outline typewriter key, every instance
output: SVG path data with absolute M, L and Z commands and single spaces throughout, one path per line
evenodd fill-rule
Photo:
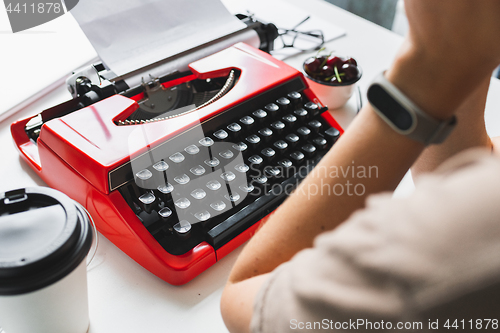
M 276 167 L 266 167 L 264 172 L 269 181 L 280 177 L 282 174 L 280 169 Z
M 283 122 L 290 128 L 292 128 L 296 125 L 297 121 L 297 117 L 291 114 L 289 114 L 282 117 Z
M 191 229 L 191 225 L 188 221 L 184 220 L 179 221 L 181 222 L 176 223 L 173 227 L 174 230 L 177 235 L 182 238 L 187 238 L 189 234 Z
M 316 133 L 318 133 L 320 130 L 322 126 L 322 123 L 317 120 L 313 120 L 308 123 L 308 124 L 311 129 Z
M 316 151 L 316 147 L 314 145 L 310 144 L 307 144 L 301 147 L 302 152 L 304 152 L 308 158 L 312 157 Z
M 332 127 L 325 131 L 324 134 L 325 137 L 330 144 L 332 144 L 336 142 L 340 135 L 340 132 L 336 129 Z
M 293 174 L 293 162 L 288 159 L 284 159 L 277 162 L 278 166 L 281 170 L 282 175 L 286 178 L 288 178 L 292 176 Z
M 249 185 L 243 185 L 239 186 L 240 190 L 241 190 L 246 193 L 248 193 L 252 192 L 255 188 L 252 184 L 247 184 Z
M 158 211 L 158 215 L 159 215 L 162 221 L 167 222 L 172 214 L 172 210 L 170 208 L 166 207 L 165 207 Z
M 290 156 L 292 159 L 299 163 L 303 162 L 305 158 L 305 156 L 302 152 L 296 151 L 292 153 L 291 152 Z
M 286 151 L 288 147 L 288 143 L 286 141 L 282 140 L 278 140 L 278 141 L 273 144 L 273 145 L 276 149 L 279 152 L 277 153 L 282 153 Z
M 228 134 L 225 130 L 222 129 L 215 132 L 213 133 L 214 137 L 221 141 L 227 139 L 229 135 Z
M 251 149 L 255 149 L 259 144 L 261 140 L 260 137 L 254 134 L 255 135 L 251 135 L 245 139 L 248 143 L 250 145 Z
M 197 188 L 199 189 L 196 189 L 191 192 L 191 196 L 194 198 L 198 200 L 200 200 L 206 197 L 207 194 L 206 193 L 203 189 Z
M 196 145 L 191 145 L 189 146 L 184 149 L 186 152 L 187 153 L 191 155 L 195 155 L 195 154 L 199 153 L 200 150 L 199 149 Z
M 272 161 L 272 160 L 275 156 L 276 155 L 276 151 L 274 149 L 270 148 L 267 147 L 262 150 L 261 153 L 265 160 L 268 162 Z
M 236 171 L 241 172 L 239 173 L 244 173 L 248 172 L 250 168 L 249 167 L 248 165 L 244 164 L 239 164 L 234 167 Z
M 264 161 L 262 157 L 258 155 L 254 155 L 250 157 L 249 156 L 248 161 L 251 165 L 253 169 L 257 169 L 261 167 L 262 166 Z
M 296 105 L 300 103 L 302 98 L 301 94 L 298 92 L 291 92 L 287 94 L 287 96 L 291 101 L 294 105 Z
M 174 177 L 174 180 L 179 184 L 184 185 L 188 183 L 189 183 L 190 179 L 188 175 L 184 174 Z
M 200 176 L 204 174 L 206 170 L 205 169 L 203 166 L 199 165 L 198 166 L 191 168 L 190 171 L 193 174 L 197 176 Z
M 184 209 L 188 208 L 191 204 L 191 202 L 186 198 L 181 198 L 177 200 L 176 199 L 175 204 L 174 202 L 175 206 L 179 208 L 180 209 Z
M 237 123 L 233 123 L 229 125 L 228 124 L 227 128 L 232 137 L 235 138 L 239 137 L 239 133 L 240 135 L 242 131 L 242 127 Z
M 258 132 L 262 138 L 263 138 L 264 142 L 269 142 L 271 139 L 273 135 L 273 131 L 271 129 L 267 128 L 264 128 L 258 131 Z
M 252 114 L 259 123 L 261 123 L 265 121 L 268 115 L 267 112 L 261 109 L 255 110 Z
M 311 130 L 308 128 L 303 126 L 297 129 L 297 134 L 304 140 L 308 138 L 311 133 Z
M 291 106 L 291 102 L 288 98 L 284 97 L 280 97 L 276 102 L 282 110 L 286 110 Z
M 146 213 L 150 214 L 152 210 L 153 210 L 157 202 L 157 200 L 153 193 L 149 192 L 146 192 L 146 193 L 140 196 L 139 198 L 139 202 L 141 207 Z
M 304 108 L 309 112 L 312 117 L 313 117 L 319 114 L 320 110 L 319 106 L 316 104 L 312 102 L 306 102 L 308 103 L 304 104 Z
M 224 197 L 228 200 L 234 203 L 237 202 L 241 198 L 239 194 L 237 193 L 232 193 L 231 195 L 229 194 L 225 194 Z
M 219 153 L 219 154 L 222 158 L 227 159 L 231 159 L 234 155 L 234 154 L 231 150 L 227 150 L 225 151 Z
M 252 178 L 252 182 L 257 185 L 262 186 L 267 184 L 268 180 L 268 178 L 266 176 L 262 175 L 257 177 Z
M 164 184 L 166 185 L 161 185 L 157 187 L 157 189 L 160 194 L 161 199 L 165 202 L 171 200 L 171 195 L 170 195 L 174 189 L 174 187 L 169 183 Z
M 214 143 L 213 139 L 210 138 L 210 137 L 206 137 L 200 140 L 199 141 L 200 145 L 204 146 L 205 147 L 209 147 L 213 145 Z
M 222 173 L 220 176 L 224 181 L 229 182 L 233 181 L 236 177 L 236 176 L 233 172 L 229 171 Z
M 151 184 L 153 181 L 152 177 L 153 175 L 151 171 L 147 169 L 143 169 L 135 174 L 135 181 L 138 187 L 143 188 L 148 188 Z
M 218 212 L 222 211 L 226 208 L 226 204 L 222 201 L 216 201 L 218 202 L 211 203 L 210 206 L 213 209 Z
M 213 157 L 215 158 L 205 160 L 204 163 L 209 166 L 213 168 L 214 168 L 220 164 L 220 162 L 217 158 Z
M 296 110 L 295 109 L 294 113 L 301 122 L 303 122 L 308 118 L 309 114 L 305 109 L 301 108 L 300 108 Z
M 249 116 L 246 116 L 242 118 L 241 117 L 240 122 L 243 126 L 245 130 L 249 130 L 253 125 L 255 122 L 254 118 L 253 118 Z
M 319 148 L 317 149 L 323 150 L 327 149 L 328 143 L 326 139 L 322 137 L 318 137 L 312 140 L 314 144 Z
M 179 163 L 183 162 L 185 158 L 183 154 L 179 152 L 177 152 L 173 154 L 168 158 L 175 163 Z
M 238 142 L 240 143 L 233 144 L 232 147 L 236 150 L 240 152 L 242 152 L 246 150 L 247 150 L 248 146 L 243 142 Z
M 292 148 L 293 147 L 299 142 L 300 139 L 299 136 L 293 133 L 286 135 L 285 139 L 289 144 Z
M 194 214 L 194 215 L 199 221 L 203 222 L 208 220 L 211 216 L 211 214 L 206 210 L 204 210 L 199 212 Z
M 264 109 L 271 117 L 275 118 L 278 114 L 280 110 L 279 106 L 278 105 L 274 103 L 269 103 L 271 104 L 266 105 Z
M 211 180 L 206 184 L 207 188 L 213 191 L 219 190 L 221 187 L 221 183 L 219 181 L 215 180 Z
M 281 121 L 276 121 L 270 125 L 272 129 L 273 129 L 275 133 L 280 134 L 284 131 L 285 127 L 285 124 Z
M 166 171 L 169 167 L 169 165 L 164 161 L 160 161 L 156 163 L 153 166 L 154 169 L 160 172 Z

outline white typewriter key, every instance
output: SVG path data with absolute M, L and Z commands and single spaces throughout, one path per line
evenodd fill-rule
M 181 163 L 185 159 L 184 155 L 179 152 L 177 152 L 170 156 L 169 159 L 173 161 L 175 163 Z
M 192 174 L 199 176 L 204 174 L 205 172 L 205 168 L 203 166 L 199 165 L 198 166 L 191 168 L 190 171 Z
M 173 228 L 180 236 L 187 234 L 191 229 L 191 225 L 188 221 L 184 220 L 179 221 L 181 222 L 176 223 L 173 227 Z
M 196 199 L 200 200 L 206 197 L 206 192 L 202 189 L 198 189 L 200 188 L 196 189 L 191 192 L 191 196 Z
M 248 147 L 244 142 L 238 142 L 240 143 L 234 144 L 231 146 L 236 150 L 241 152 L 245 151 Z
M 161 185 L 157 187 L 158 191 L 164 194 L 168 194 L 172 192 L 174 188 L 170 183 L 166 183 L 165 185 Z
M 174 179 L 177 183 L 182 185 L 187 184 L 190 180 L 189 176 L 185 174 L 182 175 L 178 176 L 177 175 Z
M 242 173 L 247 173 L 245 172 L 249 171 L 249 166 L 245 164 L 239 164 L 235 166 L 235 170 Z
M 225 198 L 232 202 L 236 202 L 240 199 L 240 195 L 237 193 L 235 193 L 231 195 L 228 194 L 224 195 Z
M 206 210 L 204 210 L 194 214 L 195 217 L 200 221 L 206 221 L 211 217 L 210 213 Z
M 186 152 L 187 153 L 191 155 L 195 155 L 195 154 L 199 153 L 200 150 L 199 149 L 196 145 L 191 145 L 189 146 L 184 149 Z
M 156 199 L 156 198 L 151 192 L 147 192 L 139 197 L 140 202 L 146 205 L 153 204 Z
M 227 182 L 229 182 L 233 181 L 236 177 L 237 176 L 233 173 L 229 171 L 221 174 L 220 177 Z
M 152 173 L 147 168 L 136 173 L 136 177 L 142 180 L 147 180 L 151 178 L 152 177 Z
M 181 198 L 176 201 L 175 202 L 175 206 L 176 206 L 181 209 L 185 209 L 189 207 L 191 203 L 188 198 Z
M 225 209 L 226 208 L 226 204 L 222 201 L 218 201 L 210 204 L 211 208 L 212 208 L 216 211 L 221 211 Z
M 251 192 L 254 190 L 254 186 L 251 184 L 250 184 L 246 186 L 244 185 L 238 187 L 244 192 L 250 193 Z
M 166 171 L 169 167 L 169 165 L 164 161 L 160 161 L 156 163 L 153 166 L 154 169 L 160 172 Z
M 211 180 L 213 181 L 209 181 L 206 186 L 207 186 L 207 188 L 213 191 L 215 191 L 221 188 L 221 183 L 215 180 Z
M 229 159 L 233 157 L 234 155 L 234 153 L 232 151 L 228 150 L 224 151 L 219 153 L 219 154 L 222 158 Z
M 163 219 L 166 219 L 172 215 L 172 210 L 167 207 L 165 207 L 158 211 L 159 216 Z
M 205 146 L 203 147 L 208 147 L 213 145 L 214 143 L 213 139 L 210 138 L 210 137 L 206 137 L 200 140 L 199 141 L 200 145 Z
M 205 160 L 205 164 L 206 164 L 211 167 L 215 167 L 219 165 L 220 163 L 220 162 L 217 158 L 213 157 L 215 158 Z

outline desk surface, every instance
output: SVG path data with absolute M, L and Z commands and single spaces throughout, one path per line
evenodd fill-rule
M 220 315 L 219 304 L 222 289 L 231 267 L 241 249 L 236 250 L 186 285 L 178 287 L 167 284 L 144 269 L 119 250 L 104 237 L 100 236 L 97 253 L 89 268 L 88 277 L 91 326 L 89 333 L 176 332 L 227 332 Z M 364 75 L 360 83 L 363 92 L 375 75 L 388 67 L 402 41 L 401 37 L 320 0 L 313 0 L 306 2 L 299 0 L 288 1 L 318 17 L 328 20 L 347 31 L 347 36 L 326 44 L 330 50 L 355 57 L 363 68 Z M 10 136 L 9 126 L 12 121 L 33 114 L 67 99 L 70 97 L 63 86 L 42 100 L 0 123 L 0 137 L 2 160 L 0 164 L 0 191 L 27 186 L 45 185 L 20 158 Z M 500 135 L 500 111 L 500 92 L 500 83 L 494 79 L 487 107 L 487 127 L 490 135 Z M 342 109 L 333 111 L 334 115 L 345 128 L 356 114 L 352 105 Z M 224 0 L 232 11 L 246 7 L 251 8 L 251 1 Z M 307 55 L 302 54 L 286 61 L 298 69 Z M 401 193 L 411 191 L 411 182 L 408 178 L 399 189 Z M 10 65 L 22 67 L 22 63 Z M 287 9 L 283 7 L 283 16 Z

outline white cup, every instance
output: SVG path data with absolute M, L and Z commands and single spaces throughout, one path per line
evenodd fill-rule
M 89 323 L 86 258 L 92 244 L 92 233 L 86 213 L 70 199 L 60 192 L 46 188 L 26 188 L 0 194 L 0 269 L 0 326 L 8 333 L 84 333 L 88 331 Z

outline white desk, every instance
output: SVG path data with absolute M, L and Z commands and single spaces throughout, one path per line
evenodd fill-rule
M 230 270 L 240 250 L 236 250 L 186 285 L 178 287 L 169 285 L 142 268 L 103 237 L 100 237 L 97 254 L 88 272 L 91 328 L 88 333 L 185 332 L 227 332 L 220 316 L 219 302 L 223 286 Z M 287 0 L 292 3 L 347 30 L 347 36 L 327 44 L 328 48 L 342 54 L 351 55 L 357 59 L 365 72 L 360 84 L 363 91 L 374 76 L 389 66 L 403 38 L 320 0 L 303 1 L 299 0 Z M 21 187 L 40 185 L 45 185 L 19 157 L 11 138 L 9 129 L 10 123 L 17 119 L 26 117 L 67 99 L 69 95 L 63 87 L 52 93 L 43 100 L 0 123 L 0 150 L 2 158 L 0 165 L 0 191 Z M 500 111 L 500 83 L 495 79 L 488 104 L 487 121 L 489 133 L 493 135 L 500 135 L 500 112 L 494 112 L 495 109 Z M 332 112 L 344 127 L 350 122 L 354 115 L 353 106 Z M 302 55 L 286 61 L 298 69 L 307 55 Z M 241 8 L 246 2 L 234 0 L 225 0 L 230 8 Z M 32 75 L 28 73 L 22 73 L 22 56 L 20 62 L 10 65 L 19 67 L 22 75 Z M 410 188 L 411 182 L 405 181 L 402 190 L 403 192 Z M 285 7 L 282 15 L 286 15 Z

